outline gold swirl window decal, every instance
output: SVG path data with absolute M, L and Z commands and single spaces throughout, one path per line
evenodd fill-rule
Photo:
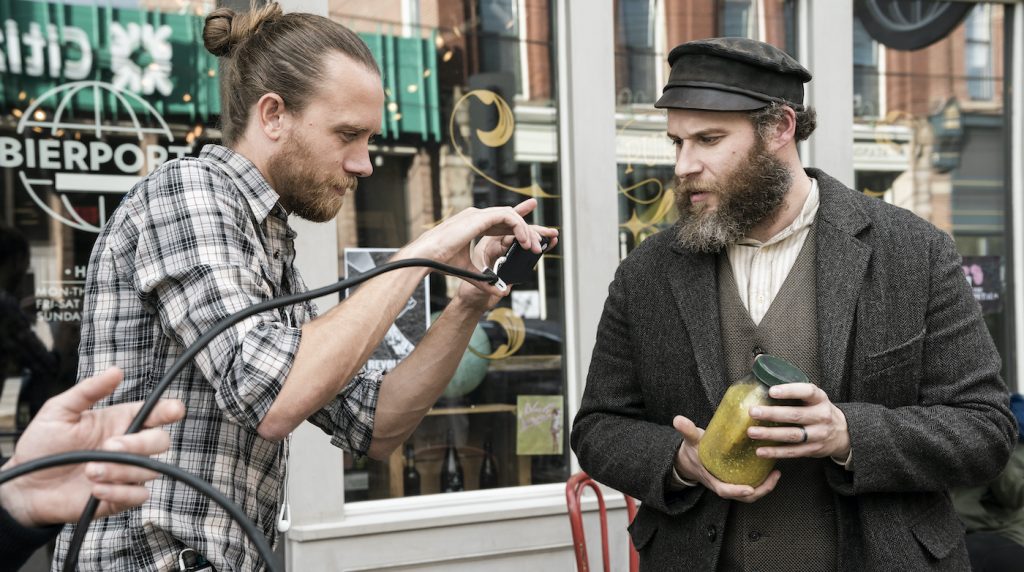
M 495 322 L 504 330 L 507 340 L 491 353 L 486 355 L 478 352 L 471 346 L 467 347 L 468 351 L 479 357 L 490 360 L 499 360 L 508 358 L 520 350 L 525 340 L 526 330 L 524 321 L 509 308 L 500 307 L 493 310 L 487 315 L 486 320 Z
M 467 92 L 457 101 L 452 110 L 449 123 L 449 136 L 451 144 L 456 152 L 466 163 L 472 171 L 489 182 L 500 188 L 523 195 L 536 198 L 558 198 L 559 195 L 547 193 L 536 182 L 524 187 L 517 187 L 506 184 L 499 181 L 481 171 L 465 153 L 456 138 L 455 119 L 460 107 L 471 97 L 475 98 L 485 105 L 496 106 L 498 114 L 497 125 L 490 131 L 479 128 L 475 130 L 476 136 L 482 144 L 492 148 L 500 147 L 506 144 L 514 134 L 515 128 L 515 120 L 513 112 L 507 102 L 498 94 L 490 90 L 478 89 Z
M 631 202 L 630 217 L 626 222 L 620 223 L 619 227 L 628 230 L 632 235 L 635 243 L 639 242 L 640 236 L 644 234 L 653 234 L 659 231 L 658 225 L 668 222 L 667 218 L 671 212 L 674 204 L 674 197 L 672 193 L 667 192 L 662 181 L 654 177 L 649 177 L 627 187 L 623 186 L 621 182 L 617 182 L 618 192 L 626 197 Z M 633 166 L 636 161 L 651 167 L 656 163 L 648 157 L 647 146 L 643 145 L 639 153 L 634 152 L 635 145 L 630 144 L 625 171 L 626 176 L 636 171 Z M 641 198 L 635 191 L 653 184 L 656 189 L 654 196 L 648 199 Z M 625 136 L 628 129 L 636 120 L 630 119 L 618 131 L 619 136 Z M 642 219 L 636 206 L 648 207 L 652 205 L 657 205 L 651 209 L 645 209 L 650 215 Z M 648 139 L 658 142 L 665 141 L 661 135 L 652 136 Z

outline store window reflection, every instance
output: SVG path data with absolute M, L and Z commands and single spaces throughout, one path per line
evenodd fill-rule
M 672 200 L 674 151 L 665 134 L 666 113 L 653 107 L 668 74 L 667 55 L 674 46 L 687 41 L 715 36 L 740 36 L 758 39 L 774 45 L 792 54 L 796 55 L 796 0 L 616 0 L 614 4 L 617 123 L 616 145 L 619 201 L 619 255 L 623 258 L 645 238 L 671 225 L 676 218 Z
M 515 204 L 532 196 L 540 200 L 533 222 L 559 227 L 560 202 L 554 56 L 553 2 L 546 0 L 422 0 L 391 4 L 329 1 L 330 17 L 360 33 L 381 65 L 386 99 L 382 134 L 371 149 L 374 170 L 339 214 L 339 275 L 354 275 L 387 259 L 391 252 L 446 217 L 465 208 Z M 409 440 L 384 463 L 345 455 L 345 500 L 349 502 L 478 489 L 562 482 L 568 477 L 564 380 L 561 258 L 557 247 L 538 264 L 536 279 L 520 286 L 480 321 L 451 384 Z M 442 311 L 458 283 L 435 276 L 425 281 L 371 360 L 371 366 L 390 368 L 420 341 L 432 317 Z
M 1008 260 L 1006 246 L 1008 192 L 1006 173 L 1008 112 L 1004 103 L 1004 6 L 993 3 L 973 6 L 963 20 L 937 42 L 910 52 L 885 46 L 883 38 L 872 38 L 858 19 L 854 25 L 854 135 L 855 187 L 867 194 L 908 209 L 954 236 L 964 262 L 965 278 L 972 284 L 990 331 L 1004 359 L 1004 378 L 1007 374 L 1007 306 L 1003 303 Z
M 203 16 L 214 7 L 211 0 L 112 0 L 108 2 L 10 0 L 0 3 L 0 19 L 4 24 L 3 61 L 0 71 L 0 275 L 0 433 L 7 434 L 25 425 L 47 398 L 69 387 L 75 382 L 85 271 L 98 231 L 135 181 L 168 159 L 197 152 L 203 142 L 219 139 L 217 130 L 211 128 L 219 111 L 216 59 L 204 52 L 200 36 Z

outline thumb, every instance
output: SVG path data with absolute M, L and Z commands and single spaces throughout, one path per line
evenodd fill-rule
M 110 395 L 123 379 L 123 373 L 119 368 L 111 367 L 101 373 L 78 382 L 74 387 L 50 399 L 54 405 L 72 413 L 79 414 L 89 409 L 98 401 Z
M 689 419 L 683 416 L 679 415 L 674 417 L 673 422 L 673 426 L 677 431 L 681 433 L 686 441 L 694 445 L 700 441 L 704 433 L 704 430 L 698 427 Z

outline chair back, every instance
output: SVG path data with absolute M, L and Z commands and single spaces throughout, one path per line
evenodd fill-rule
M 578 572 L 590 572 L 588 559 L 581 506 L 581 497 L 588 487 L 592 489 L 596 496 L 598 502 L 601 533 L 603 568 L 605 572 L 611 572 L 609 552 L 608 527 L 606 506 L 601 489 L 596 482 L 585 473 L 581 471 L 571 476 L 566 483 L 566 497 Z M 629 572 L 637 572 L 639 568 L 638 554 L 633 545 L 631 538 L 628 538 L 629 548 Z M 624 495 L 627 509 L 628 521 L 632 523 L 637 511 L 636 504 L 633 498 L 628 495 Z

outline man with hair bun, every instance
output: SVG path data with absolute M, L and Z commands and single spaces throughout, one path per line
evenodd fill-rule
M 796 146 L 815 129 L 815 112 L 804 104 L 804 85 L 812 76 L 799 62 L 773 46 L 746 38 L 716 38 L 686 42 L 670 51 L 670 76 L 656 107 L 668 109 L 667 134 L 676 147 L 676 226 L 645 241 L 622 262 L 610 287 L 584 393 L 570 441 L 583 469 L 595 479 L 643 501 L 629 531 L 644 571 L 879 571 L 970 570 L 962 532 L 947 490 L 995 478 L 1006 463 L 1017 435 L 998 354 L 963 274 L 953 239 L 912 213 L 854 191 L 822 171 L 803 167 Z M 696 451 L 731 381 L 742 379 L 760 353 L 774 354 L 798 366 L 811 382 L 778 384 L 768 390 L 776 404 L 745 408 L 757 425 L 746 430 L 758 457 L 777 460 L 776 469 L 755 486 L 725 483 L 706 469 Z
M 344 198 L 372 169 L 368 146 L 381 125 L 384 96 L 380 72 L 368 48 L 355 33 L 321 16 L 284 12 L 275 2 L 245 14 L 222 8 L 208 14 L 203 35 L 207 50 L 220 57 L 223 145 L 207 145 L 199 157 L 169 161 L 141 181 L 126 195 L 95 243 L 87 278 L 79 377 L 91 376 L 112 363 L 123 367 L 125 379 L 105 405 L 143 399 L 183 350 L 223 318 L 259 302 L 307 289 L 295 267 L 294 232 L 288 224 L 290 214 L 319 223 L 335 218 Z M 185 402 L 186 419 L 171 429 L 171 448 L 161 459 L 205 479 L 241 506 L 274 544 L 287 467 L 288 435 L 307 418 L 331 436 L 332 444 L 356 454 L 384 460 L 413 431 L 449 382 L 480 316 L 507 293 L 487 284 L 465 282 L 412 354 L 386 375 L 363 366 L 428 270 L 411 267 L 384 274 L 363 284 L 352 296 L 317 319 L 311 302 L 270 311 L 245 319 L 213 340 L 183 371 L 165 395 Z M 141 507 L 95 522 L 85 537 L 78 568 L 87 571 L 178 570 L 180 558 L 192 563 L 189 569 L 260 570 L 265 567 L 239 527 L 217 505 L 176 482 L 161 478 L 150 485 L 150 499 Z M 538 253 L 542 236 L 556 242 L 556 230 L 526 224 L 523 218 L 537 206 L 533 198 L 512 208 L 469 209 L 450 217 L 401 249 L 392 259 L 428 258 L 473 271 L 490 264 L 515 241 Z M 67 527 L 59 539 L 54 569 L 62 569 L 75 528 Z

